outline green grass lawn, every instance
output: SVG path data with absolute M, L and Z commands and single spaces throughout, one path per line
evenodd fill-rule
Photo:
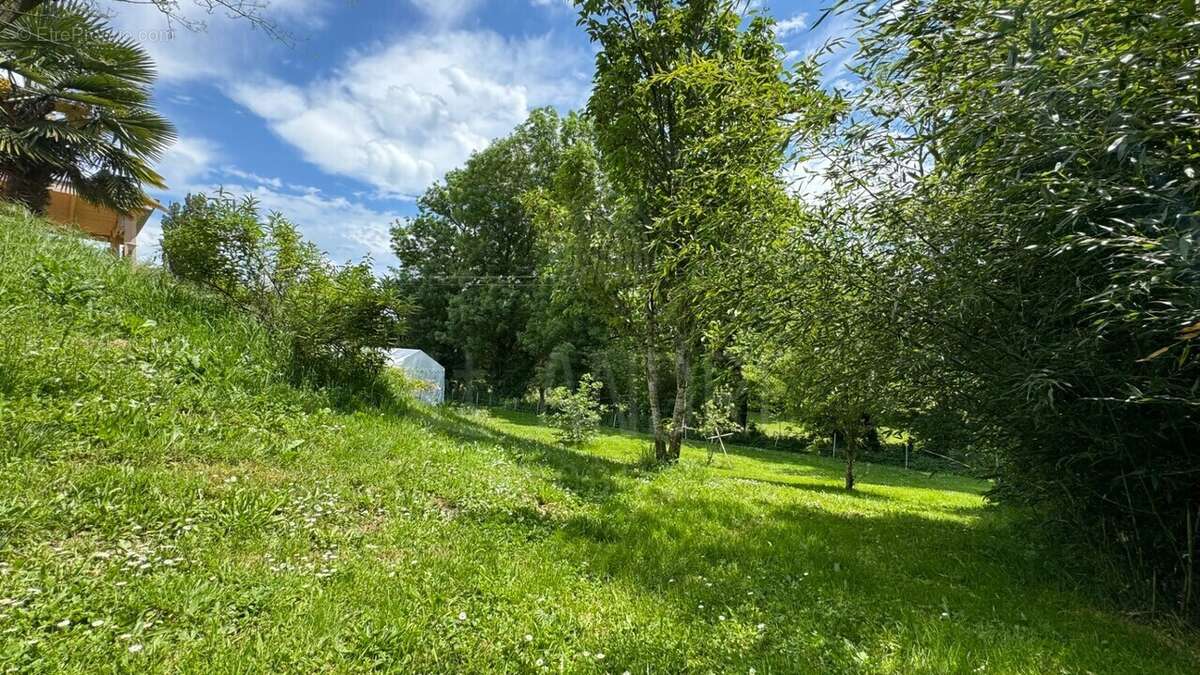
M 771 438 L 801 438 L 805 436 L 804 426 L 796 422 L 767 416 L 762 413 L 750 412 L 749 421 L 755 429 L 764 435 Z
M 579 449 L 562 448 L 532 416 L 416 407 L 403 412 L 335 406 L 321 394 L 292 389 L 270 374 L 269 353 L 253 326 L 151 270 L 131 269 L 10 215 L 0 219 L 0 670 L 27 672 L 358 672 L 758 672 L 1194 673 L 1200 668 L 1195 633 L 1132 622 L 1088 593 L 1070 588 L 1060 567 L 1012 513 L 986 506 L 978 480 L 863 465 L 857 493 L 840 490 L 841 464 L 817 457 L 737 448 L 707 464 L 707 449 L 688 446 L 679 465 L 654 471 L 640 467 L 646 439 L 608 431 Z M 56 288 L 92 278 L 100 284 L 94 301 L 57 304 L 37 289 L 50 258 L 65 259 Z

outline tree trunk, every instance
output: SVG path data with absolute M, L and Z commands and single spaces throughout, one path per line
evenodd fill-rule
M 739 427 L 745 432 L 749 432 L 749 390 L 743 374 L 740 359 L 734 358 L 732 370 L 736 385 L 735 395 L 736 409 L 736 421 Z
M 629 398 L 628 402 L 629 410 L 629 424 L 631 429 L 636 432 L 640 430 L 640 408 L 637 393 L 637 386 L 636 377 L 631 375 L 629 378 Z M 634 368 L 631 373 L 636 372 L 636 368 Z M 636 366 L 636 356 L 634 360 Z
M 38 167 L 16 167 L 6 166 L 2 169 L 6 175 L 4 186 L 4 195 L 6 199 L 23 204 L 33 213 L 42 214 L 46 212 L 49 202 L 49 190 L 53 180 L 52 173 L 48 168 Z
M 845 489 L 849 491 L 853 490 L 855 485 L 854 466 L 857 450 L 857 440 L 847 437 L 844 453 L 846 461 Z
M 654 452 L 656 461 L 664 461 L 668 458 L 666 452 L 667 448 L 661 418 L 658 387 L 658 370 L 657 357 L 653 345 L 648 344 L 646 348 L 645 361 L 649 402 L 650 424 L 654 439 Z
M 606 357 L 604 364 L 604 371 L 607 389 L 608 388 L 614 416 L 613 421 L 613 426 L 620 429 L 623 425 L 623 417 L 619 410 L 619 406 L 621 398 L 615 375 L 611 365 Z
M 672 417 L 668 451 L 668 461 L 678 460 L 680 456 L 682 440 L 684 435 L 689 404 L 688 398 L 691 375 L 690 350 L 688 342 L 682 337 L 676 340 L 675 355 L 676 393 Z
M 658 387 L 658 368 L 656 348 L 657 324 L 652 297 L 647 300 L 646 311 L 647 333 L 645 337 L 645 361 L 651 430 L 654 438 L 654 453 L 656 461 L 664 461 L 668 459 L 666 441 L 662 425 Z

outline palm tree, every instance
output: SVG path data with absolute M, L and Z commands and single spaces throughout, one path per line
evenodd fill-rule
M 150 166 L 176 138 L 173 126 L 150 106 L 150 91 L 155 75 L 153 62 L 135 41 L 110 29 L 92 7 L 72 1 L 43 3 L 0 27 L 0 169 L 3 197 L 24 203 L 35 212 L 43 212 L 48 204 L 50 186 L 56 181 L 66 183 L 87 200 L 124 213 L 145 206 L 142 185 L 165 187 L 162 178 Z

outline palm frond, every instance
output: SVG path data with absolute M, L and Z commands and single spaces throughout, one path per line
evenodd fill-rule
M 154 63 L 137 42 L 111 28 L 89 4 L 72 0 L 65 2 L 47 2 L 0 27 L 0 79 L 6 79 L 10 86 L 0 92 L 0 162 L 11 170 L 23 170 L 40 176 L 52 173 L 71 183 L 87 198 L 115 208 L 125 208 L 143 199 L 140 184 L 164 187 L 162 177 L 150 167 L 177 137 L 173 125 L 152 108 L 151 88 L 155 75 Z

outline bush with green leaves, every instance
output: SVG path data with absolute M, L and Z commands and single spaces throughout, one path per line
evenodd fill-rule
M 215 196 L 191 195 L 181 204 L 173 204 L 163 222 L 163 254 L 168 269 L 176 276 L 213 291 L 233 305 L 256 317 L 288 353 L 292 377 L 317 384 L 374 385 L 383 362 L 381 350 L 398 346 L 403 336 L 408 306 L 393 289 L 376 280 L 367 262 L 339 266 L 331 263 L 315 245 L 304 240 L 295 226 L 278 212 L 262 217 L 257 203 L 250 197 L 238 200 L 222 192 Z
M 603 385 L 590 374 L 584 374 L 580 379 L 577 388 L 573 391 L 565 387 L 558 387 L 550 391 L 547 401 L 554 411 L 549 417 L 551 422 L 558 430 L 558 439 L 564 444 L 580 444 L 588 440 L 596 433 L 605 407 L 599 401 L 599 394 Z

